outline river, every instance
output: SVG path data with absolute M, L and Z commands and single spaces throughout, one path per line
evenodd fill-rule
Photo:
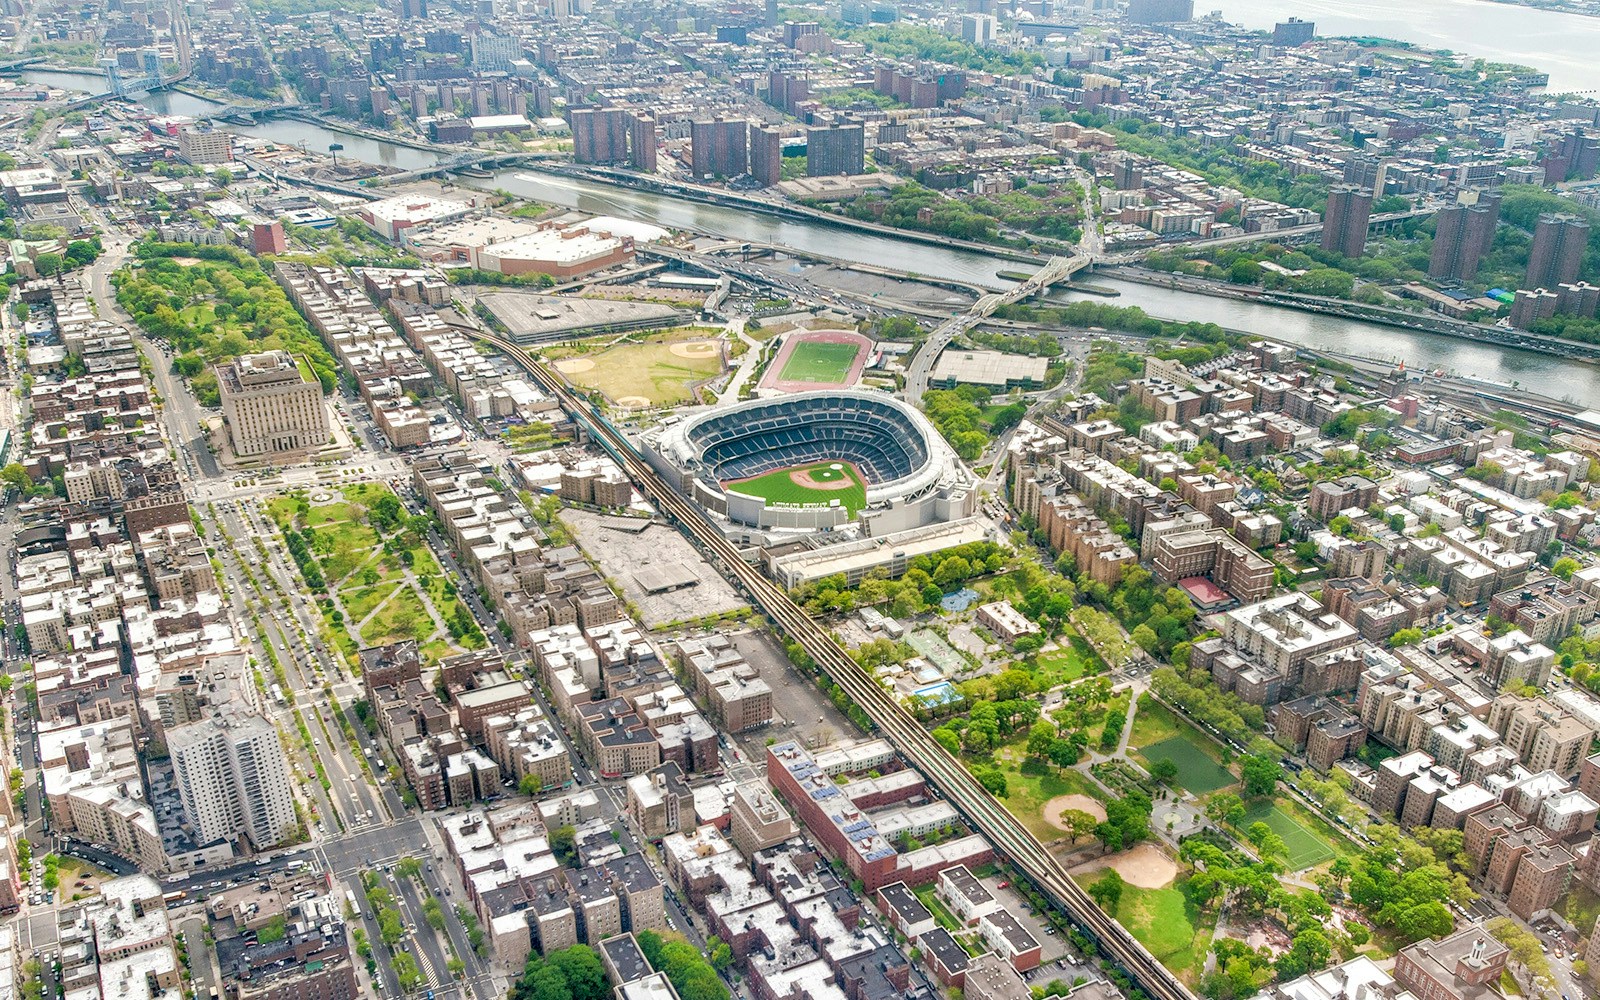
M 1295 16 L 1315 22 L 1320 35 L 1380 36 L 1486 59 L 1528 66 L 1550 75 L 1548 93 L 1600 90 L 1600 61 L 1595 58 L 1594 40 L 1600 32 L 1600 18 L 1482 0 L 1198 0 L 1196 12 L 1220 11 L 1225 20 L 1255 29 L 1271 30 L 1274 23 Z
M 1503 382 L 1515 382 L 1553 398 L 1569 397 L 1585 406 L 1600 406 L 1600 366 L 1524 351 L 1258 303 L 1161 288 L 1108 277 L 1110 273 L 1093 276 L 1092 283 L 1121 293 L 1110 304 L 1139 307 L 1159 318 L 1213 322 L 1226 328 L 1251 331 L 1305 347 L 1385 360 L 1403 360 L 1410 368 L 1444 369 Z M 477 184 L 487 188 L 501 188 L 535 200 L 594 213 L 614 214 L 734 239 L 776 244 L 819 255 L 1000 288 L 1012 284 L 997 273 L 1017 270 L 1018 264 L 975 252 L 889 238 L 811 222 L 797 222 L 583 180 L 510 169 Z M 1108 300 L 1068 291 L 1067 299 Z
M 1118 290 L 1114 304 L 1139 307 L 1160 318 L 1212 322 L 1231 329 L 1251 331 L 1310 348 L 1374 358 L 1404 360 L 1410 368 L 1443 369 L 1509 383 L 1516 382 L 1538 393 L 1600 409 L 1600 366 L 1535 353 L 1257 303 L 1215 297 L 1118 280 L 1108 275 L 1095 275 L 1093 283 Z M 486 189 L 501 188 L 534 200 L 598 214 L 612 214 L 729 238 L 788 246 L 811 254 L 999 288 L 1012 284 L 997 275 L 1019 265 L 982 253 L 908 241 L 812 222 L 790 220 L 589 181 L 513 168 L 497 172 L 493 179 L 465 182 Z M 342 156 L 410 170 L 436 161 L 434 153 L 351 135 L 303 122 L 284 120 L 253 126 L 228 126 L 239 132 L 324 151 L 334 142 L 343 145 Z M 149 95 L 143 103 L 159 113 L 200 114 L 214 103 L 179 91 Z

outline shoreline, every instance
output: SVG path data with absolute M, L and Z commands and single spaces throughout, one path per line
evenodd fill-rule
M 1205 279 L 1166 274 L 1133 267 L 1117 267 L 1101 273 L 1108 277 L 1172 291 L 1254 303 L 1315 314 L 1328 315 L 1420 333 L 1476 342 L 1510 350 L 1522 350 L 1585 364 L 1600 364 L 1600 345 L 1570 340 L 1504 327 L 1493 327 L 1453 320 L 1431 312 L 1408 313 L 1341 300 L 1321 300 L 1286 292 L 1269 292 L 1250 286 L 1234 286 Z

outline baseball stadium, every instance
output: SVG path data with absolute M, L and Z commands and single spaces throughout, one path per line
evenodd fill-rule
M 878 534 L 966 516 L 972 504 L 970 475 L 922 413 L 886 394 L 867 390 L 833 389 L 739 402 L 712 408 L 651 432 L 643 442 L 646 455 L 658 470 L 712 511 L 743 529 L 810 531 L 837 528 L 859 521 L 863 534 Z

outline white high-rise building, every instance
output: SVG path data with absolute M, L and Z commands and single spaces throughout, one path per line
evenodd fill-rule
M 265 718 L 224 708 L 219 715 L 169 732 L 168 745 L 182 804 L 200 844 L 246 835 L 257 850 L 276 845 L 292 833 L 297 823 L 288 762 L 276 729 Z
M 998 32 L 997 18 L 993 15 L 985 14 L 965 14 L 961 22 L 961 40 L 970 44 L 981 47 L 987 47 L 995 44 Z

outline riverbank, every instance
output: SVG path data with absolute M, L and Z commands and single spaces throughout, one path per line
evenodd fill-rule
M 734 192 L 676 181 L 653 175 L 646 175 L 600 167 L 562 167 L 555 164 L 544 163 L 531 168 L 538 172 L 546 172 L 592 180 L 713 205 L 758 211 L 781 218 L 819 222 L 826 225 L 886 236 L 906 241 L 961 249 L 1022 263 L 1044 265 L 1049 257 L 1003 246 L 972 241 L 914 230 L 902 229 L 864 221 L 790 202 L 744 195 Z
M 1117 279 L 1145 285 L 1240 301 L 1249 301 L 1289 309 L 1344 318 L 1403 329 L 1538 352 L 1585 364 L 1600 363 L 1600 346 L 1504 327 L 1496 327 L 1455 320 L 1433 313 L 1412 312 L 1396 309 L 1285 292 L 1264 291 L 1254 286 L 1245 286 L 1130 267 L 1118 267 L 1114 272 Z

